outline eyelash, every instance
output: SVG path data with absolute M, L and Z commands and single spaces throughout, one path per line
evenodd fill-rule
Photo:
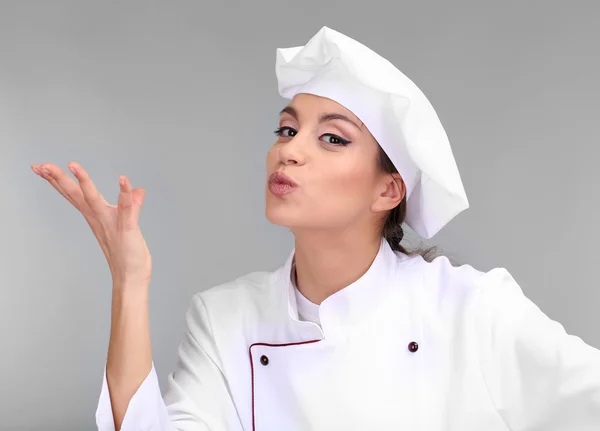
M 336 146 L 345 146 L 351 143 L 351 141 L 345 139 L 340 137 L 340 136 L 330 133 L 326 133 L 320 136 L 329 136 L 339 141 L 339 143 L 328 143 L 328 144 Z M 292 130 L 296 132 L 295 129 L 292 128 L 288 126 L 282 126 L 284 127 L 280 127 L 274 131 L 275 134 L 280 137 L 292 137 L 293 139 L 293 136 L 283 136 L 284 129 L 285 130 Z

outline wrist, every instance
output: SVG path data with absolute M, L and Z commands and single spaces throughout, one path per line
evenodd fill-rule
M 117 296 L 121 297 L 125 296 L 130 297 L 130 296 L 137 297 L 147 297 L 149 290 L 149 281 L 123 281 L 119 282 L 113 281 L 112 292 L 113 292 L 113 296 Z

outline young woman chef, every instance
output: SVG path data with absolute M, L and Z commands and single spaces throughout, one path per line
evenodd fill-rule
M 454 431 L 600 431 L 600 351 L 569 334 L 531 302 L 505 268 L 482 273 L 469 266 L 453 267 L 445 256 L 429 261 L 400 247 L 403 221 L 424 238 L 430 238 L 455 216 L 469 206 L 447 137 L 432 106 L 416 85 L 385 59 L 355 40 L 324 26 L 305 46 L 277 50 L 276 71 L 280 95 L 292 101 L 281 113 L 277 140 L 267 154 L 266 215 L 271 222 L 288 227 L 295 235 L 295 246 L 283 266 L 273 272 L 255 272 L 196 294 L 187 314 L 187 330 L 179 349 L 177 368 L 169 375 L 165 395 L 161 395 L 151 356 L 147 300 L 152 261 L 137 222 L 145 190 L 133 189 L 127 177 L 120 177 L 121 191 L 116 206 L 107 205 L 80 164 L 69 163 L 77 183 L 58 167 L 48 163 L 31 167 L 72 203 L 88 221 L 105 254 L 113 276 L 112 326 L 105 375 L 96 416 L 99 430 L 264 431 L 401 430 Z

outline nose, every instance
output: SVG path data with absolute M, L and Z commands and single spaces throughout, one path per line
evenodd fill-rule
M 308 136 L 303 136 L 298 133 L 293 138 L 286 142 L 281 144 L 278 148 L 278 152 L 281 162 L 286 165 L 293 165 L 304 164 L 306 159 L 306 150 L 309 138 Z

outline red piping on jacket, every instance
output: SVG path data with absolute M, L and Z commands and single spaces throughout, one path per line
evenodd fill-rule
M 253 343 L 249 348 L 249 353 L 251 366 L 252 384 L 252 430 L 256 431 L 255 424 L 255 413 L 254 380 L 254 371 L 252 354 L 251 350 L 253 346 L 262 345 L 260 346 L 279 347 L 283 347 L 295 345 L 299 345 L 312 343 L 322 341 L 321 339 L 317 339 L 313 340 L 306 341 L 293 343 L 280 344 L 262 343 Z

